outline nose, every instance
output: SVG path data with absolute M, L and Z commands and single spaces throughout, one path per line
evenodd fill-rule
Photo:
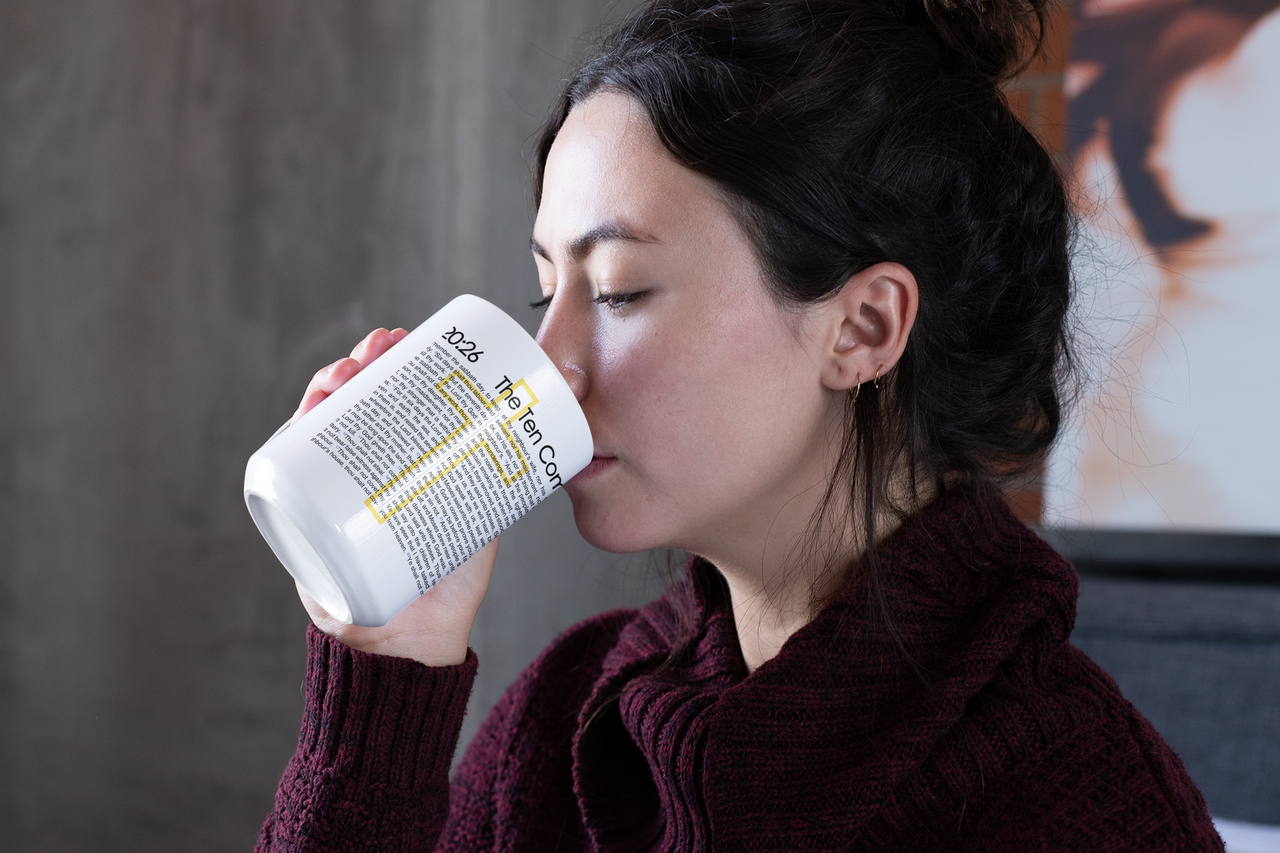
M 540 346 L 560 371 L 580 404 L 590 391 L 590 382 L 587 371 L 587 357 L 589 349 L 589 332 L 585 318 L 573 316 L 572 306 L 557 293 L 549 304 L 535 339 Z

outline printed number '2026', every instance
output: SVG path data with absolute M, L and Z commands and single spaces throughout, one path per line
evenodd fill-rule
M 476 350 L 476 344 L 466 339 L 464 334 L 453 327 L 449 332 L 442 335 L 442 339 L 446 340 L 450 344 L 471 363 L 477 362 L 483 351 Z

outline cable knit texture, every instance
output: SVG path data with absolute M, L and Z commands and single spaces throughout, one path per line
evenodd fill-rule
M 1144 853 L 1223 850 L 1202 800 L 1176 756 L 1101 670 L 1070 644 L 1077 587 L 1072 568 L 1014 517 L 1000 500 L 948 493 L 906 523 L 881 546 L 883 587 L 898 639 L 856 579 L 787 642 L 777 656 L 748 676 L 724 588 L 713 568 L 699 561 L 663 598 L 639 611 L 613 611 L 572 627 L 539 656 L 495 707 L 468 749 L 451 786 L 446 776 L 476 667 L 473 654 L 461 667 L 437 668 L 356 653 L 311 630 L 305 715 L 297 753 L 285 772 L 258 851 L 539 850 L 787 851 L 806 850 Z

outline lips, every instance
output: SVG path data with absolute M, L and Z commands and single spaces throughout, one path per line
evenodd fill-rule
M 595 455 L 588 465 L 572 479 L 577 480 L 583 480 L 590 479 L 600 474 L 617 462 L 616 457 Z

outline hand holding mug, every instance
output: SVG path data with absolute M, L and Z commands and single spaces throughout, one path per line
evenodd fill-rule
M 498 546 L 496 538 L 383 626 L 367 627 L 342 622 L 330 614 L 297 583 L 299 597 L 315 625 L 325 633 L 360 651 L 413 659 L 430 666 L 458 665 L 465 660 L 470 631 L 487 589 Z M 407 335 L 405 329 L 376 329 L 353 349 L 350 357 L 339 360 L 316 372 L 309 384 L 291 423 L 313 408 Z
M 275 553 L 297 581 L 317 625 L 355 647 L 437 663 L 459 663 L 491 571 L 495 549 L 487 546 L 499 533 L 591 462 L 593 442 L 585 418 L 565 378 L 531 337 L 508 315 L 478 297 L 463 295 L 412 331 L 376 329 L 345 358 L 315 373 L 292 420 L 254 454 L 246 468 L 245 497 L 250 513 Z

